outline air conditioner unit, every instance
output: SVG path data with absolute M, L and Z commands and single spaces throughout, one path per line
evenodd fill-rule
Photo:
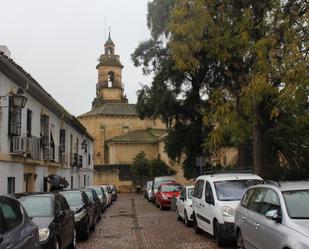
M 43 159 L 46 160 L 53 160 L 54 158 L 54 153 L 53 155 L 54 150 L 50 147 L 49 146 L 45 146 L 44 148 L 43 146 Z
M 19 153 L 17 154 L 24 153 L 26 149 L 25 140 L 23 137 L 19 136 L 13 136 L 12 141 L 12 152 L 15 153 Z
M 24 152 L 28 154 L 31 154 L 32 152 L 32 141 L 30 137 L 23 137 L 24 141 L 25 148 Z

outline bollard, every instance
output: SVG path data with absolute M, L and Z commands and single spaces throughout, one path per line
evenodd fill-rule
M 174 194 L 171 201 L 171 209 L 172 211 L 176 211 L 176 197 Z

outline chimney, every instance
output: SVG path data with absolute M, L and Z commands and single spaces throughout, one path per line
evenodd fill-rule
M 0 51 L 4 53 L 4 55 L 5 55 L 10 58 L 11 56 L 11 52 L 10 51 L 6 45 L 0 45 Z

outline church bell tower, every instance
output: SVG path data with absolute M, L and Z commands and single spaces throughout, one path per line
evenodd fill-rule
M 99 59 L 99 63 L 96 67 L 98 71 L 98 82 L 96 86 L 96 97 L 93 103 L 93 107 L 97 107 L 103 104 L 108 103 L 129 103 L 125 95 L 124 97 L 124 91 L 122 81 L 122 72 L 123 66 L 120 61 L 119 55 L 115 55 L 115 45 L 111 38 L 111 35 L 109 31 L 109 36 L 104 46 L 105 50 L 104 49 L 104 54 L 101 55 Z

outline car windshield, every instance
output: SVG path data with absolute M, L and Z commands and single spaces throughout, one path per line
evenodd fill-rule
M 238 201 L 242 198 L 248 187 L 258 184 L 262 182 L 261 180 L 251 179 L 247 179 L 243 180 L 232 180 L 220 181 L 214 182 L 215 187 L 218 200 L 223 201 Z
M 71 206 L 79 206 L 83 205 L 83 203 L 82 196 L 80 192 L 62 192 L 61 194 L 64 196 L 67 201 L 70 207 Z
M 27 214 L 31 217 L 50 217 L 52 216 L 53 208 L 52 201 L 51 197 L 45 196 L 26 196 L 20 198 L 20 201 L 26 210 Z
M 94 200 L 92 192 L 89 190 L 85 191 L 85 192 L 90 200 L 91 201 L 93 201 Z
M 179 192 L 181 189 L 181 185 L 162 185 L 161 188 L 161 192 Z
M 99 187 L 91 187 L 96 191 L 97 195 L 101 196 L 102 195 L 103 195 L 102 189 Z
M 308 189 L 306 190 L 305 190 L 284 191 L 283 194 L 286 204 L 288 213 L 290 218 L 293 219 L 309 219 L 309 191 Z
M 193 188 L 189 188 L 188 191 L 188 199 L 192 199 L 193 193 L 194 188 L 193 190 Z

